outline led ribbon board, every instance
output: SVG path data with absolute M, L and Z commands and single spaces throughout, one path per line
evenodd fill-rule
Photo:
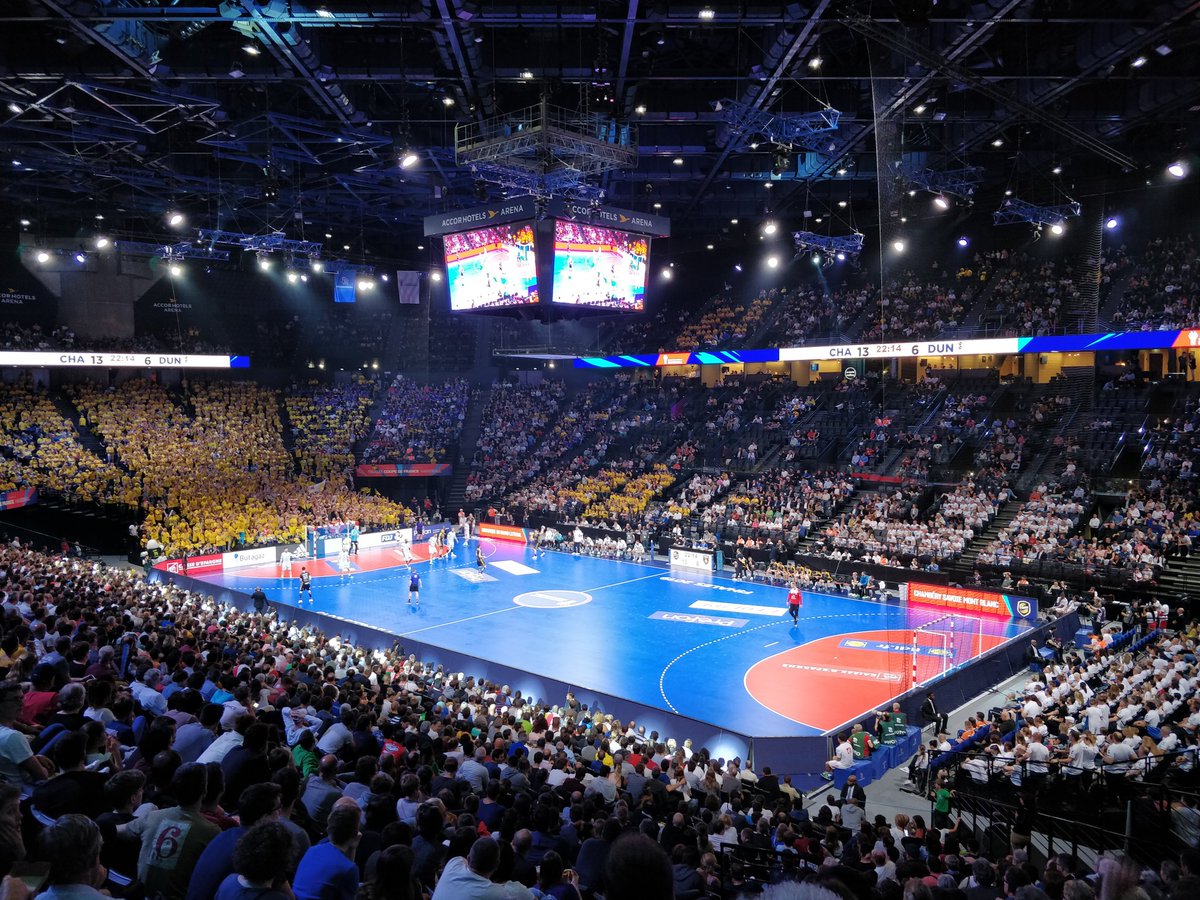
M 249 356 L 223 355 L 197 355 L 162 353 L 122 353 L 73 351 L 18 351 L 0 352 L 0 366 L 43 367 L 147 368 L 210 369 L 241 369 L 250 367 Z
M 1117 350 L 1163 349 L 1200 349 L 1200 326 L 1191 328 L 1165 331 L 1121 332 L 962 340 L 946 339 L 918 341 L 900 341 L 729 351 L 688 351 L 576 358 L 573 367 L 599 369 L 801 361 L 879 359 L 949 356 L 996 355 L 1024 353 L 1097 352 Z

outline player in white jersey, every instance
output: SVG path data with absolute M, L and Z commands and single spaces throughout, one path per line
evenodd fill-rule
M 411 564 L 415 558 L 412 549 L 411 544 L 409 539 L 405 539 L 400 542 L 400 553 L 405 564 L 411 568 Z
M 292 571 L 293 555 L 289 549 L 284 549 L 281 554 L 280 558 L 281 576 L 286 577 L 291 577 L 293 573 Z

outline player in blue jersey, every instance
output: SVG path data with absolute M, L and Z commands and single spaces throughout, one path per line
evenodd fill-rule
M 414 570 L 411 574 L 410 579 L 408 605 L 419 605 L 420 577 L 419 573 Z

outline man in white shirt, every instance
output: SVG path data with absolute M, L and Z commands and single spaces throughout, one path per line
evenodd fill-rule
M 839 742 L 835 749 L 834 758 L 826 762 L 822 778 L 830 781 L 833 777 L 833 769 L 848 769 L 853 765 L 854 759 L 853 747 L 850 742 L 848 733 L 844 732 L 838 736 Z
M 339 721 L 332 724 L 320 738 L 317 743 L 317 747 L 321 754 L 328 754 L 337 755 L 340 751 L 352 738 L 352 732 L 350 726 L 353 721 L 353 711 L 347 706 L 343 706 Z
M 532 900 L 533 894 L 519 882 L 493 883 L 491 877 L 498 867 L 500 860 L 499 844 L 492 838 L 481 838 L 472 845 L 468 858 L 455 857 L 446 864 L 432 896 L 432 900 Z

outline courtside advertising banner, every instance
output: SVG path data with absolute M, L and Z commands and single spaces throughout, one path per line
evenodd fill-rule
M 491 539 L 524 543 L 528 541 L 528 530 L 519 527 L 487 523 L 482 523 L 477 526 L 477 533 L 479 537 L 486 537 Z
M 167 560 L 156 563 L 154 568 L 171 572 L 177 574 L 192 574 L 202 572 L 214 572 L 223 570 L 224 554 L 217 553 Z
M 223 554 L 223 569 L 229 569 L 254 565 L 273 564 L 277 561 L 276 547 L 272 546 L 230 552 Z
M 393 547 L 400 543 L 412 543 L 413 536 L 411 527 L 400 529 L 361 534 L 359 542 L 360 551 L 380 547 Z
M 945 585 L 938 585 L 909 582 L 905 587 L 905 598 L 908 603 L 935 607 L 971 615 L 982 615 L 1018 619 L 1036 619 L 1038 611 L 1036 599 L 983 590 L 967 589 Z

